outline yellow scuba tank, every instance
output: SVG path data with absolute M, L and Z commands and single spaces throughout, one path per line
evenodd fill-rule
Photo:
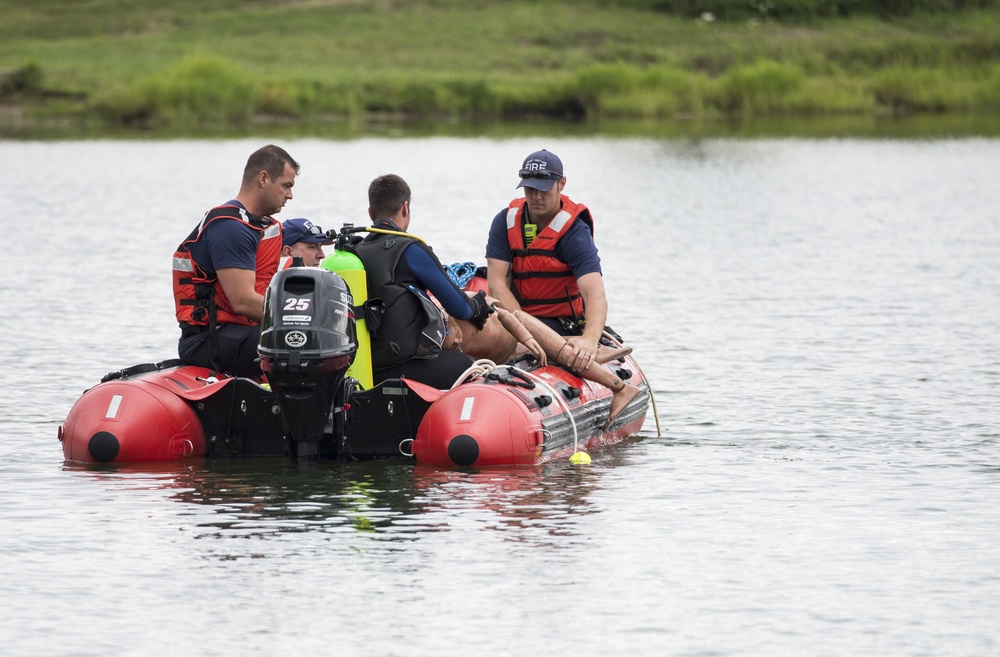
M 320 266 L 341 276 L 349 287 L 355 308 L 362 308 L 368 298 L 366 275 L 362 261 L 352 252 L 335 248 L 322 262 Z M 366 390 L 373 388 L 373 380 L 370 335 L 363 312 L 356 312 L 356 330 L 358 346 L 354 361 L 347 371 L 347 376 L 354 377 Z M 342 242 L 338 241 L 337 246 L 342 246 Z

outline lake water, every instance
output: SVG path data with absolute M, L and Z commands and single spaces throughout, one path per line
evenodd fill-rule
M 170 254 L 206 209 L 235 195 L 245 158 L 265 140 L 0 142 L 5 264 L 0 284 L 0 356 L 7 386 L 0 400 L 0 654 L 15 656 L 275 655 L 458 656 L 474 655 L 877 656 L 982 656 L 1000 654 L 1000 148 L 998 139 L 669 139 L 565 137 L 293 139 L 280 141 L 303 166 L 295 197 L 278 218 L 305 216 L 327 228 L 366 223 L 366 184 L 379 173 L 398 172 L 414 188 L 412 230 L 428 239 L 444 262 L 482 261 L 489 220 L 515 195 L 516 171 L 527 152 L 546 146 L 565 162 L 569 196 L 592 207 L 611 303 L 609 323 L 627 338 L 654 391 L 661 434 L 651 413 L 637 441 L 595 455 L 592 465 L 473 471 L 429 470 L 399 463 L 309 464 L 253 459 L 96 469 L 65 465 L 56 433 L 76 397 L 111 370 L 175 356 L 176 331 L 169 282 Z

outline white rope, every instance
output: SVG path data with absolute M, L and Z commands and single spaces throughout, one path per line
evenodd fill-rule
M 563 407 L 570 421 L 573 432 L 573 446 L 574 455 L 578 450 L 578 429 L 570 407 L 561 394 L 540 377 L 530 372 L 511 365 L 504 365 L 500 366 L 488 359 L 481 359 L 476 361 L 464 372 L 460 375 L 452 386 L 452 390 L 465 383 L 467 379 L 471 380 L 476 377 L 483 377 L 488 373 L 502 367 L 522 374 L 539 385 L 554 399 Z
M 632 353 L 632 360 L 640 374 L 646 382 L 650 398 L 657 430 L 657 437 L 661 437 L 660 423 L 659 421 L 652 384 L 646 376 L 635 357 Z M 615 339 L 608 331 L 604 331 L 603 335 L 619 347 L 624 346 L 621 342 Z
M 573 452 L 577 454 L 578 448 L 578 431 L 576 423 L 568 403 L 560 393 L 552 388 L 549 384 L 540 377 L 534 374 L 511 365 L 505 366 L 510 370 L 518 372 L 539 384 L 545 390 L 555 399 L 557 399 L 565 410 L 572 426 L 574 442 Z
M 455 382 L 451 387 L 452 390 L 466 382 L 467 379 L 471 380 L 476 377 L 482 377 L 486 374 L 494 370 L 498 367 L 494 362 L 488 359 L 480 359 L 475 362 L 457 378 Z

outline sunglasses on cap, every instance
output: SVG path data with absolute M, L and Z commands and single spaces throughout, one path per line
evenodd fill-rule
M 518 172 L 521 179 L 559 180 L 564 176 L 560 173 L 544 169 L 531 170 L 523 169 Z

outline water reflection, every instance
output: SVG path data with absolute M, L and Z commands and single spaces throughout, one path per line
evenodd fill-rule
M 537 543 L 564 549 L 574 544 L 566 539 L 579 535 L 578 520 L 600 511 L 591 499 L 598 490 L 608 466 L 576 467 L 564 462 L 541 467 L 473 470 L 452 470 L 388 461 L 349 463 L 329 462 L 299 463 L 283 459 L 206 459 L 172 463 L 123 465 L 114 467 L 67 463 L 63 468 L 77 477 L 100 484 L 103 493 L 116 498 L 164 493 L 166 521 L 201 538 L 274 538 L 291 533 L 316 532 L 364 535 L 376 541 L 413 541 L 425 534 L 473 528 L 501 533 L 504 541 Z
M 226 460 L 108 469 L 63 468 L 55 429 L 81 391 L 112 369 L 168 357 L 177 337 L 163 264 L 206 201 L 232 192 L 232 165 L 260 143 L 255 140 L 4 144 L 16 166 L 5 181 L 18 221 L 8 222 L 9 244 L 34 244 L 43 225 L 49 250 L 72 257 L 43 258 L 33 248 L 10 249 L 2 353 L 12 380 L 0 402 L 4 452 L 0 493 L 0 597 L 11 602 L 4 626 L 11 654 L 146 654 L 167 644 L 194 656 L 235 644 L 252 656 L 290 649 L 310 655 L 335 642 L 353 653 L 439 655 L 469 652 L 454 630 L 515 654 L 560 650 L 593 655 L 721 654 L 811 655 L 821 640 L 828 654 L 989 654 L 996 645 L 999 469 L 1000 316 L 999 145 L 997 140 L 794 140 L 575 138 L 295 141 L 292 151 L 305 166 L 294 212 L 330 223 L 367 220 L 365 190 L 371 178 L 391 167 L 414 185 L 418 231 L 448 263 L 479 256 L 489 220 L 513 194 L 508 163 L 545 144 L 573 163 L 572 186 L 594 211 L 612 306 L 608 320 L 632 342 L 657 395 L 664 436 L 656 439 L 650 417 L 641 443 L 599 453 L 585 470 L 562 463 L 521 471 L 441 471 L 391 463 L 299 465 L 285 461 Z M 193 160 L 201 167 L 180 192 L 162 182 Z M 95 163 L 115 163 L 113 176 L 79 177 Z M 127 313 L 110 301 L 107 290 L 131 290 Z M 537 622 L 538 610 L 558 610 L 564 625 Z M 469 163 L 478 184 L 453 175 L 456 162 Z M 240 623 L 219 623 L 219 613 L 239 608 Z M 46 299 L 59 313 L 43 313 L 32 300 Z M 137 208 L 155 210 L 136 231 Z
M 417 466 L 414 471 L 414 485 L 425 513 L 440 518 L 448 525 L 453 518 L 468 525 L 470 517 L 479 529 L 501 533 L 506 541 L 534 543 L 556 549 L 566 549 L 575 546 L 580 534 L 579 519 L 601 511 L 590 498 L 599 489 L 604 470 L 596 468 L 574 467 L 561 462 L 535 468 L 510 468 L 475 471 L 441 470 Z

